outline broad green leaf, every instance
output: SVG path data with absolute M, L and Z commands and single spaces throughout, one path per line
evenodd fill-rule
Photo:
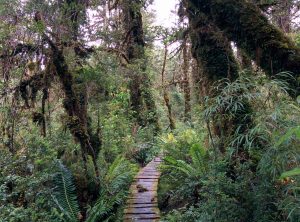
M 300 175 L 300 168 L 295 168 L 289 171 L 287 171 L 281 174 L 280 179 L 283 179 L 289 177 L 296 176 Z

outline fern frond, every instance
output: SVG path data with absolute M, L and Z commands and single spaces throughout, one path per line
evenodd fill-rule
M 89 216 L 88 217 L 86 221 L 87 222 L 96 222 L 108 215 L 110 215 L 114 208 L 114 207 L 123 203 L 125 196 L 126 198 L 126 194 L 125 192 L 121 192 L 115 195 L 108 197 L 104 191 L 103 193 L 101 193 L 99 198 L 97 202 L 93 207 L 88 213 Z
M 165 165 L 162 167 L 165 169 L 173 169 L 179 172 L 183 173 L 188 176 L 192 176 L 195 171 L 195 170 L 190 164 L 185 162 L 186 161 L 180 160 L 175 160 L 174 158 L 170 157 L 166 157 L 165 159 L 164 157 Z
M 204 168 L 205 167 L 204 164 L 205 160 L 204 159 L 206 158 L 207 152 L 204 147 L 203 147 L 199 144 L 196 144 L 192 145 L 189 152 L 192 159 L 194 165 L 197 165 L 197 168 L 200 169 Z
M 88 212 L 88 218 L 86 222 L 90 222 L 103 221 L 108 215 L 112 216 L 112 213 L 116 207 L 124 202 L 126 198 L 127 193 L 127 188 L 130 184 L 136 172 L 137 168 L 132 164 L 122 157 L 117 157 L 112 164 L 111 164 L 104 177 L 103 184 L 106 185 L 102 187 L 98 200 L 94 206 Z
M 59 172 L 55 175 L 54 180 L 54 182 L 56 186 L 54 190 L 54 192 L 52 196 L 54 200 L 54 201 L 64 215 L 64 220 L 68 222 L 77 222 L 78 220 L 78 216 L 80 213 L 79 206 L 77 201 L 76 188 L 73 182 L 73 178 L 71 172 L 60 162 L 58 162 Z

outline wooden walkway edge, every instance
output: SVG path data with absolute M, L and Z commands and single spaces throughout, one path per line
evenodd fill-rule
M 156 157 L 145 167 L 141 169 L 135 178 L 134 182 L 130 188 L 130 192 L 124 212 L 124 222 L 158 222 L 160 218 L 160 212 L 158 207 L 157 192 L 158 181 L 160 176 L 160 172 L 157 168 L 162 161 L 160 157 Z

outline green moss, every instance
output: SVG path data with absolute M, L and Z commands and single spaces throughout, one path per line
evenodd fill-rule
M 211 90 L 212 86 L 222 79 L 228 79 L 232 81 L 238 78 L 238 65 L 234 57 L 229 41 L 225 38 L 220 30 L 212 23 L 208 21 L 207 17 L 203 14 L 199 13 L 195 16 L 194 12 L 189 14 L 190 21 L 192 28 L 191 36 L 192 46 L 192 51 L 193 55 L 197 60 L 203 69 L 203 73 L 202 79 L 203 83 L 203 87 L 202 91 L 204 91 L 203 96 L 209 95 Z
M 77 116 L 70 116 L 68 119 L 67 123 L 66 123 L 69 129 L 74 136 L 81 141 L 86 140 L 88 137 L 87 133 L 85 129 L 85 128 L 80 120 Z
M 288 71 L 292 73 L 296 79 L 300 74 L 300 49 L 295 46 L 280 30 L 268 22 L 268 20 L 261 12 L 257 6 L 244 0 L 237 1 L 233 0 L 190 0 L 188 2 L 188 6 L 197 16 L 200 12 L 203 13 L 218 26 L 230 40 L 235 42 L 237 46 L 245 51 L 252 60 L 256 61 L 261 68 L 270 76 L 274 76 L 278 73 L 284 71 Z M 294 80 L 288 80 L 291 88 L 290 94 L 293 96 L 300 94 L 299 82 Z M 296 93 L 295 93 L 291 90 L 296 90 Z

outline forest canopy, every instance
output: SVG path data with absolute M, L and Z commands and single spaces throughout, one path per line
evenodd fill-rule
M 98 222 L 102 221 L 239 222 L 300 222 L 300 13 L 300 0 L 178 0 L 172 13 L 175 23 L 167 27 L 159 24 L 153 5 L 163 8 L 163 3 L 152 0 L 0 0 L 0 222 Z

